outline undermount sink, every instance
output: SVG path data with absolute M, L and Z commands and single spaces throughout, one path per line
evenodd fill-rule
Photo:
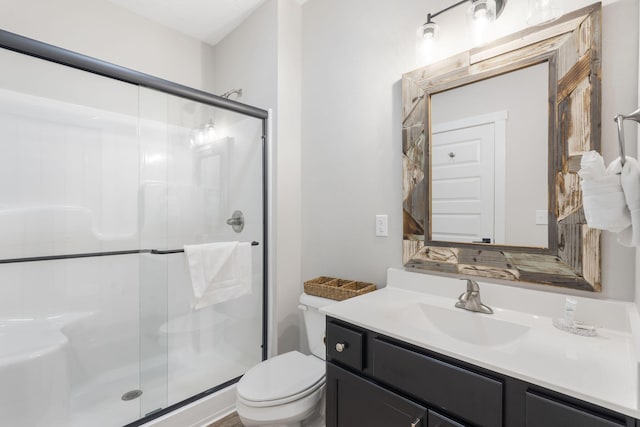
M 528 332 L 530 328 L 527 326 L 496 318 L 490 315 L 475 313 L 455 308 L 448 308 L 422 303 L 413 303 L 402 310 L 398 315 L 405 321 L 409 321 L 412 325 L 420 327 L 421 322 L 427 323 L 443 334 L 460 341 L 482 346 L 497 346 L 509 343 L 518 339 Z

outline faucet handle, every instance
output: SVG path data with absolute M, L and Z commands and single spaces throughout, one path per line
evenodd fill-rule
M 475 280 L 467 279 L 467 292 L 477 292 L 481 289 L 479 289 L 479 285 Z
M 492 314 L 493 310 L 489 307 L 485 305 L 481 302 L 479 284 L 475 281 L 467 278 L 467 287 L 466 292 L 462 293 L 459 298 L 459 302 L 456 302 L 455 307 L 460 308 L 471 311 L 484 313 L 487 314 Z

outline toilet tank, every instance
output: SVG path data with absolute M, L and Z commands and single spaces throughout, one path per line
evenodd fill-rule
M 319 308 L 336 302 L 335 300 L 309 295 L 303 293 L 300 297 L 300 308 L 303 312 L 308 344 L 312 354 L 325 361 L 325 315 L 319 311 Z

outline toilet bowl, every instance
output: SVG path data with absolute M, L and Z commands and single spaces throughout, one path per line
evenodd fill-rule
M 325 317 L 318 309 L 335 301 L 304 294 L 300 297 L 300 309 L 303 310 L 308 339 L 312 354 L 307 355 L 294 351 L 276 356 L 253 367 L 242 377 L 237 386 L 236 410 L 241 420 L 246 427 L 262 426 L 267 427 L 324 427 L 325 359 L 324 339 Z

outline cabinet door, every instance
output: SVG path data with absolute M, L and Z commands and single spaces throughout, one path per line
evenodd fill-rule
M 375 427 L 427 427 L 426 408 L 391 392 L 338 367 L 328 362 L 327 367 L 327 400 L 326 417 L 327 427 L 354 427 L 358 426 Z
M 535 394 L 528 392 L 526 394 L 526 427 L 623 427 L 627 425 L 624 421 L 611 419 L 591 413 L 576 407 L 567 405 L 561 402 Z

